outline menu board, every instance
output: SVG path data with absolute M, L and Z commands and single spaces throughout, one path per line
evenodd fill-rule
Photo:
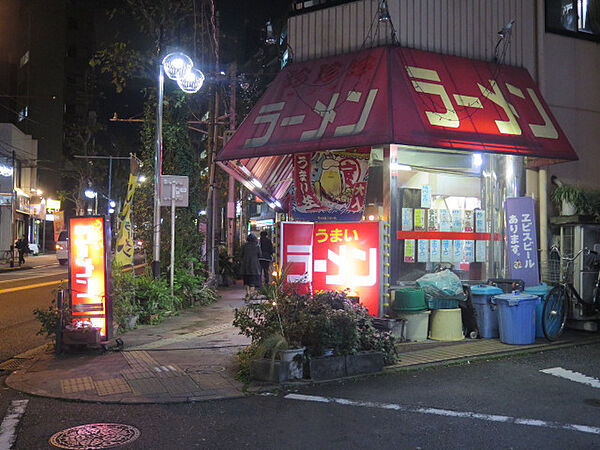
M 418 240 L 417 251 L 417 262 L 423 263 L 428 262 L 429 262 L 429 242 L 431 241 L 424 239 L 420 239 Z
M 429 209 L 428 212 L 428 231 L 439 231 L 439 227 L 438 222 L 439 211 L 435 209 Z
M 421 189 L 421 208 L 431 208 L 431 199 L 432 201 L 431 192 L 431 186 L 427 185 L 423 185 Z
M 441 241 L 437 239 L 432 239 L 434 240 L 430 240 L 430 262 L 441 262 Z
M 452 219 L 452 231 L 460 232 L 463 231 L 463 211 L 461 210 L 453 210 L 451 211 Z
M 448 262 L 452 261 L 452 240 L 447 240 L 445 239 L 441 241 L 441 262 Z
M 440 231 L 444 232 L 448 232 L 452 231 L 452 219 L 450 211 L 446 209 L 443 209 L 439 210 L 439 219 L 440 225 L 439 227 Z
M 414 209 L 414 230 L 417 231 L 425 231 L 426 229 L 426 210 L 424 209 Z
M 462 262 L 463 258 L 463 254 L 464 242 L 466 241 L 460 240 L 454 240 L 453 243 L 453 256 L 452 261 L 456 263 Z
M 415 240 L 413 239 L 405 239 L 404 242 L 404 262 L 407 263 L 414 263 L 415 261 Z
M 464 251 L 463 253 L 464 257 L 464 261 L 469 262 L 474 262 L 475 260 L 475 241 L 473 240 L 465 240 L 464 243 Z
M 411 208 L 402 208 L 402 230 L 405 231 L 412 231 L 413 229 L 413 209 Z

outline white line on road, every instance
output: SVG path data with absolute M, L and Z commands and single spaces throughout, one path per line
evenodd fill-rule
M 552 375 L 572 381 L 588 385 L 595 388 L 600 388 L 600 380 L 586 375 L 559 367 L 540 370 L 540 372 Z
M 515 424 L 572 431 L 576 431 L 593 434 L 600 435 L 600 428 L 590 426 L 564 423 L 499 415 L 484 414 L 480 413 L 450 410 L 434 408 L 418 408 L 406 406 L 398 404 L 366 401 L 359 401 L 340 398 L 333 398 L 299 394 L 288 394 L 283 397 L 286 399 L 325 403 L 331 403 L 348 406 L 353 406 L 384 409 L 410 413 L 415 413 L 450 417 L 474 419 L 495 422 L 513 423 Z
M 29 400 L 13 400 L 9 407 L 6 415 L 0 425 L 0 450 L 10 450 L 16 439 L 16 429 L 19 422 L 24 413 Z

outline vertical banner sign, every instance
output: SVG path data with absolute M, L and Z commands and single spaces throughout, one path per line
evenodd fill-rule
M 534 286 L 539 284 L 539 273 L 537 239 L 536 230 L 534 206 L 534 200 L 529 197 L 520 197 L 516 198 L 508 198 L 505 203 L 506 218 L 507 242 L 506 248 L 508 253 L 510 278 L 521 279 L 525 282 L 525 286 Z
M 350 222 L 342 223 L 315 224 L 314 245 L 314 255 L 313 290 L 332 290 L 341 291 L 349 289 L 357 293 L 360 299 L 360 303 L 367 308 L 370 314 L 379 315 L 380 284 L 379 243 L 379 222 Z
M 131 212 L 134 194 L 137 183 L 137 176 L 130 174 L 129 177 L 128 187 L 126 196 L 121 213 L 121 219 L 116 242 L 115 255 L 115 263 L 120 266 L 129 265 L 133 264 L 134 249 L 133 236 L 133 229 L 131 219 Z
M 71 304 L 72 322 L 74 326 L 90 325 L 99 329 L 103 337 L 110 338 L 112 334 L 112 311 L 107 286 L 109 276 L 106 265 L 106 249 L 107 251 L 104 218 L 95 216 L 88 216 L 84 217 L 74 217 L 69 220 L 69 234 L 70 238 L 69 253 L 69 286 L 71 297 Z
M 58 241 L 58 238 L 61 231 L 65 230 L 65 228 L 64 211 L 56 211 L 54 214 L 54 234 L 55 242 Z
M 295 219 L 314 221 L 341 220 L 361 220 L 364 210 L 369 164 L 369 150 L 357 149 L 339 152 L 318 152 L 311 154 L 294 154 L 294 188 L 292 198 L 292 214 Z
M 309 293 L 311 290 L 311 285 L 313 277 L 312 267 L 313 255 L 313 244 L 314 224 L 306 222 L 281 222 L 281 270 L 287 274 L 286 282 L 291 283 L 295 283 L 298 288 L 299 293 Z

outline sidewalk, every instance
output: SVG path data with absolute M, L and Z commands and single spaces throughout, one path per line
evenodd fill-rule
M 0 273 L 13 272 L 13 271 L 24 270 L 32 269 L 37 267 L 58 265 L 58 262 L 56 258 L 56 255 L 52 253 L 52 254 L 28 255 L 25 258 L 25 264 L 19 266 L 18 261 L 18 254 L 15 254 L 14 267 L 10 267 L 10 263 L 2 262 L 0 264 Z
M 240 397 L 244 395 L 241 384 L 235 379 L 237 350 L 249 344 L 249 339 L 239 335 L 232 324 L 234 309 L 244 305 L 242 287 L 239 282 L 236 286 L 219 290 L 221 297 L 215 304 L 185 311 L 157 326 L 141 326 L 120 336 L 124 343 L 123 352 L 73 354 L 56 356 L 50 349 L 40 352 L 20 355 L 0 365 L 0 370 L 15 370 L 6 380 L 7 385 L 16 390 L 39 396 L 104 403 L 169 403 Z M 569 331 L 559 341 L 550 343 L 544 339 L 537 339 L 533 345 L 506 345 L 495 339 L 469 339 L 453 342 L 439 342 L 433 341 L 399 344 L 400 360 L 396 365 L 385 368 L 384 373 L 422 368 L 427 366 L 453 363 L 562 348 L 571 346 L 600 343 L 600 334 Z M 259 383 L 252 383 L 251 390 L 272 389 L 278 387 Z M 289 384 L 295 387 L 310 384 L 309 380 Z

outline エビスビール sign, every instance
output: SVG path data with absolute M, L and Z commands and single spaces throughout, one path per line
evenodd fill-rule
M 110 298 L 107 294 L 107 283 L 109 276 L 106 267 L 106 244 L 104 218 L 92 216 L 74 217 L 69 220 L 69 260 L 72 325 L 77 327 L 88 326 L 100 329 L 101 337 L 110 338 L 112 333 L 112 317 L 110 303 Z
M 508 198 L 505 203 L 506 219 L 506 247 L 508 255 L 510 277 L 514 279 L 521 279 L 525 282 L 525 286 L 535 286 L 539 284 L 538 246 L 537 241 L 534 204 L 534 200 L 529 197 L 520 197 L 516 198 Z

